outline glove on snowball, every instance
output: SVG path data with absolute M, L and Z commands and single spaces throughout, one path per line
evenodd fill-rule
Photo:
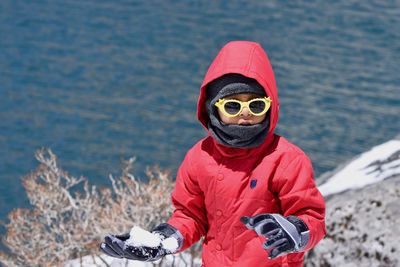
M 265 236 L 267 239 L 263 246 L 268 252 L 271 259 L 293 252 L 298 252 L 303 250 L 307 245 L 309 238 L 309 230 L 307 226 L 300 218 L 293 216 L 284 217 L 279 214 L 260 214 L 253 217 L 244 216 L 240 219 L 242 223 L 244 223 L 248 229 L 255 230 L 259 236 Z
M 129 233 L 121 235 L 114 235 L 108 234 L 105 238 L 103 243 L 101 244 L 100 249 L 106 254 L 113 257 L 120 258 L 126 258 L 131 260 L 146 261 L 155 261 L 165 256 L 166 255 L 174 253 L 179 250 L 183 243 L 183 238 L 180 232 L 172 226 L 168 224 L 164 223 L 159 225 L 152 230 L 152 234 L 157 235 L 162 240 L 164 240 L 171 237 L 177 239 L 178 246 L 173 252 L 164 247 L 161 243 L 155 247 L 141 246 L 134 246 L 128 243 L 128 239 L 130 239 L 130 235 Z

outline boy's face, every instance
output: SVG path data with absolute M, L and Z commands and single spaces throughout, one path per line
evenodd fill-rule
M 265 118 L 267 113 L 260 116 L 255 116 L 250 113 L 247 107 L 244 107 L 243 109 L 237 116 L 233 117 L 229 117 L 225 116 L 218 108 L 218 113 L 221 121 L 226 124 L 250 125 L 261 123 Z M 224 99 L 234 99 L 245 102 L 251 100 L 255 98 L 260 98 L 260 95 L 242 93 L 244 94 L 237 94 L 224 97 Z

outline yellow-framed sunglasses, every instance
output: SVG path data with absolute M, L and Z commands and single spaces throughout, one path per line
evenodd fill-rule
M 222 98 L 217 101 L 215 105 L 225 116 L 230 117 L 234 117 L 239 115 L 245 107 L 247 108 L 252 115 L 257 116 L 261 116 L 265 114 L 269 109 L 272 101 L 270 97 L 265 97 L 261 98 L 255 98 L 251 100 L 245 102 L 235 99 L 226 99 Z

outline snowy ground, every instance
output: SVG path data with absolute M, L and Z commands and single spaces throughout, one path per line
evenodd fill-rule
M 123 259 L 118 259 L 104 255 L 101 256 L 102 260 L 98 257 L 90 256 L 86 256 L 81 259 L 77 259 L 69 261 L 64 267 L 151 267 L 155 266 L 154 264 L 145 262 L 135 261 Z M 174 257 L 170 255 L 166 256 L 163 262 L 162 266 L 166 266 L 183 267 L 190 266 L 189 261 L 190 263 L 190 255 L 181 252 L 181 257 Z M 198 261 L 194 263 L 196 266 L 200 266 L 201 262 Z
M 341 170 L 336 173 L 323 184 L 319 186 L 321 193 L 325 196 L 345 191 L 351 189 L 360 188 L 370 184 L 379 182 L 383 180 L 400 174 L 400 140 L 392 140 L 387 142 L 372 148 L 372 149 L 362 154 L 347 165 Z

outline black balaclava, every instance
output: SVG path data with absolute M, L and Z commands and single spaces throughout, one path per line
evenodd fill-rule
M 263 88 L 255 79 L 248 78 L 239 74 L 226 74 L 214 80 L 207 85 L 207 98 L 205 104 L 209 117 L 208 128 L 212 135 L 219 143 L 229 147 L 242 148 L 251 148 L 256 147 L 262 144 L 268 132 L 269 126 L 269 111 L 267 114 L 265 119 L 260 123 L 252 125 L 248 125 L 226 124 L 221 122 L 215 104 L 219 99 L 234 94 L 247 93 L 256 94 L 262 96 L 266 96 L 265 90 Z

